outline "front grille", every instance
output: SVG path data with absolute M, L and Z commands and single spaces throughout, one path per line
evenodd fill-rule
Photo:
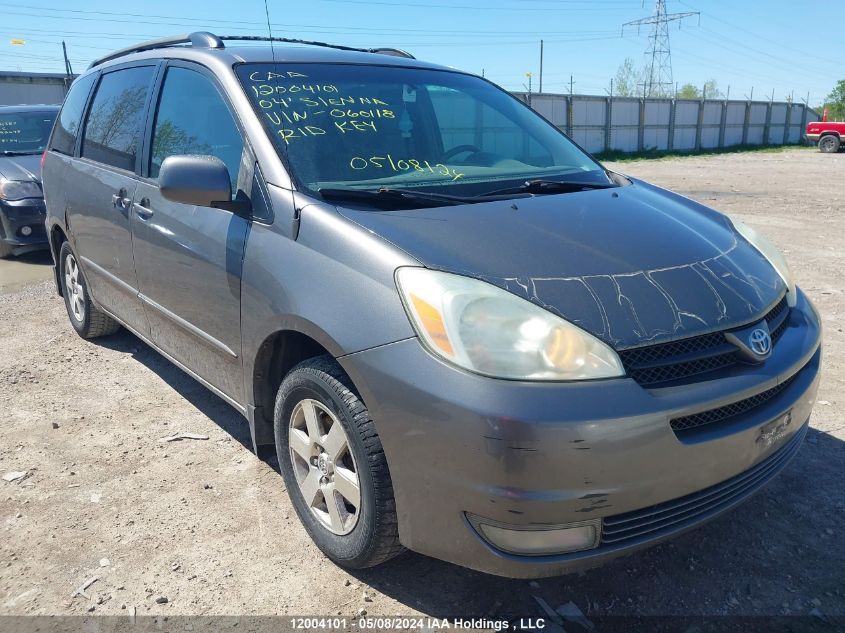
M 658 538 L 702 521 L 732 507 L 758 490 L 782 470 L 798 450 L 807 431 L 806 423 L 784 446 L 748 470 L 723 482 L 686 496 L 638 510 L 604 518 L 601 545 L 615 548 Z
M 797 373 L 785 381 L 769 389 L 744 399 L 713 409 L 690 415 L 672 419 L 670 423 L 672 429 L 677 432 L 689 430 L 701 426 L 724 421 L 747 412 L 766 403 L 776 397 L 790 385 L 798 374 Z
M 682 380 L 734 366 L 743 362 L 736 347 L 727 340 L 723 332 L 715 332 L 670 342 L 619 351 L 620 357 L 628 375 L 644 386 L 655 386 Z M 785 295 L 765 316 L 772 338 L 772 343 L 776 343 L 787 327 L 789 311 Z
M 733 366 L 739 362 L 737 351 L 726 351 L 726 352 L 689 361 L 675 362 L 647 367 L 633 368 L 629 369 L 629 375 L 642 385 L 652 385 L 675 381 Z M 725 343 L 724 346 L 734 349 L 732 345 Z

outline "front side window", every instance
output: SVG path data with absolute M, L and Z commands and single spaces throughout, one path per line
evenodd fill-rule
M 299 185 L 312 192 L 336 188 L 375 189 L 382 188 L 423 190 L 434 194 L 475 195 L 541 178 L 604 184 L 609 181 L 602 167 L 544 119 L 503 91 L 481 79 L 457 72 L 373 65 L 256 63 L 238 65 L 236 72 L 265 127 Z
M 83 136 L 81 156 L 109 165 L 134 172 L 136 156 L 139 150 L 144 121 L 145 106 L 156 67 L 150 66 L 144 66 L 119 70 L 103 75 L 90 108 Z
M 66 97 L 53 134 L 51 145 L 51 149 L 67 155 L 73 155 L 77 138 L 80 130 L 84 107 L 93 84 L 97 78 L 97 74 L 91 74 L 74 81 Z
M 236 188 L 244 142 L 230 111 L 216 87 L 201 73 L 178 67 L 168 69 L 157 110 L 152 143 L 150 166 L 150 176 L 157 179 L 163 160 L 169 156 L 187 154 L 211 155 L 221 159 L 228 169 L 234 194 Z
M 54 121 L 57 113 L 50 111 L 26 111 L 24 112 L 6 112 L 0 113 L 0 155 L 11 155 L 34 154 L 43 152 L 46 147 Z

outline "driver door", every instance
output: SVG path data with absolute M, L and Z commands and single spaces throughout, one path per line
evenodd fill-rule
M 164 352 L 185 366 L 231 401 L 240 404 L 244 402 L 240 326 L 241 270 L 245 242 L 249 228 L 249 220 L 226 210 L 182 204 L 166 200 L 161 194 L 157 180 L 161 164 L 167 156 L 189 154 L 214 155 L 222 160 L 229 170 L 233 194 L 239 189 L 248 169 L 241 167 L 245 146 L 244 137 L 215 79 L 205 70 L 190 64 L 171 63 L 166 70 L 152 123 L 145 176 L 138 185 L 133 204 L 133 247 L 141 299 L 149 321 L 151 339 Z

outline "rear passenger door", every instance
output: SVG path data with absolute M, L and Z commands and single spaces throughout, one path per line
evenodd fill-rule
M 73 161 L 66 172 L 67 202 L 67 215 L 74 247 L 86 277 L 92 298 L 129 326 L 147 336 L 148 331 L 145 314 L 138 298 L 138 285 L 132 253 L 131 229 L 131 207 L 137 184 L 136 168 L 141 151 L 144 126 L 157 64 L 123 66 L 103 73 L 94 92 L 84 125 L 79 158 Z
M 249 220 L 226 210 L 170 202 L 161 195 L 157 180 L 162 162 L 169 156 L 189 154 L 213 155 L 221 159 L 229 169 L 233 194 L 250 188 L 245 185 L 252 177 L 251 161 L 246 159 L 244 136 L 228 103 L 213 76 L 201 67 L 184 62 L 170 62 L 166 69 L 148 133 L 148 147 L 144 175 L 135 195 L 133 226 L 134 255 L 141 295 L 150 324 L 151 338 L 158 347 L 236 403 L 243 403 L 243 385 L 240 329 L 241 267 Z

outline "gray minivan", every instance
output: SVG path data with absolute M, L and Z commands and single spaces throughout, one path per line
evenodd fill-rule
M 817 389 L 821 354 L 819 315 L 791 277 L 781 253 L 755 230 L 682 196 L 608 170 L 527 105 L 480 77 L 416 60 L 404 51 L 313 45 L 232 46 L 233 40 L 204 32 L 146 43 L 99 59 L 71 86 L 44 157 L 43 176 L 56 280 L 73 327 L 85 339 L 110 334 L 124 326 L 237 409 L 247 420 L 255 451 L 274 445 L 287 490 L 304 527 L 329 559 L 353 569 L 375 565 L 409 549 L 479 570 L 518 578 L 553 575 L 596 564 L 673 536 L 738 505 L 781 471 L 803 442 Z

